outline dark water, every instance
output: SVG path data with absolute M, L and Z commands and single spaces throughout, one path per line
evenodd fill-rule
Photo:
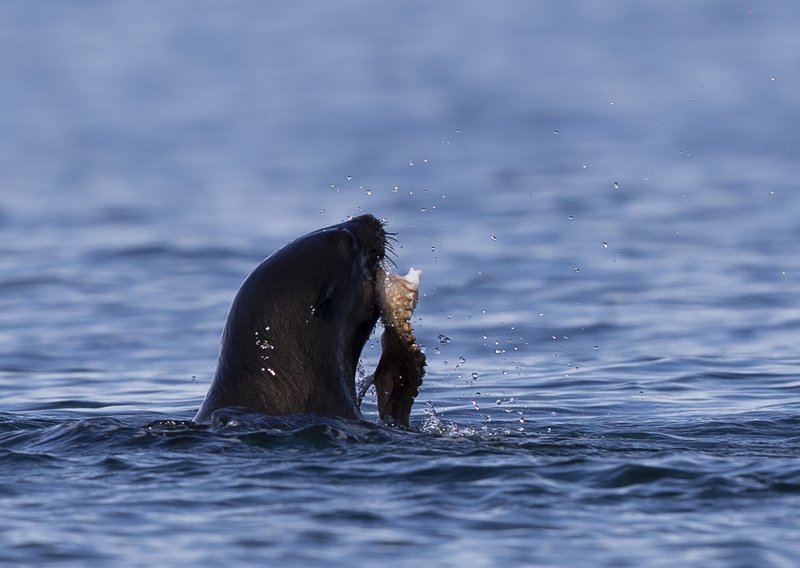
M 797 349 L 800 324 L 800 133 L 800 5 L 793 2 L 583 2 L 291 3 L 3 3 L 0 7 L 0 523 L 0 562 L 5 564 L 154 565 L 233 563 L 238 565 L 645 566 L 795 566 L 800 560 L 800 356 Z M 364 423 L 307 417 L 275 418 L 222 412 L 209 430 L 188 424 L 210 382 L 225 314 L 242 279 L 263 257 L 298 235 L 367 210 L 386 219 L 398 236 L 398 268 L 421 267 L 423 295 L 414 321 L 430 365 L 407 432 L 377 425 L 375 399 L 367 397 Z M 375 337 L 363 352 L 364 373 L 375 367 L 380 347 Z

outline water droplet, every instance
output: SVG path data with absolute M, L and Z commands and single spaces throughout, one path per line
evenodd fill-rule
M 576 272 L 580 272 L 580 268 L 579 267 L 575 267 L 574 270 Z
M 576 218 L 572 215 L 569 215 L 568 218 L 569 220 L 573 220 Z
M 477 371 L 472 371 L 471 376 L 472 379 L 474 380 L 478 380 L 480 375 L 479 374 Z
M 354 176 L 349 175 L 345 177 L 347 181 L 352 181 L 353 177 Z
M 558 135 L 561 133 L 557 130 L 553 130 L 553 134 Z
M 491 234 L 490 237 L 492 241 L 496 241 L 497 240 L 497 236 L 495 234 Z
M 450 342 L 452 340 L 447 336 L 442 334 L 438 334 L 440 335 L 437 335 L 437 341 L 441 344 L 445 344 Z
M 603 249 L 604 248 L 608 248 L 608 243 L 604 241 L 605 242 L 602 242 Z
M 392 190 L 393 192 L 397 193 L 399 190 L 399 186 L 394 186 Z
M 372 194 L 372 190 L 368 188 L 365 191 L 367 196 L 371 196 Z
M 620 187 L 618 182 L 616 181 L 614 181 L 613 184 L 613 189 L 618 190 L 619 188 Z
M 413 160 L 409 160 L 409 166 L 413 167 L 414 166 L 414 162 Z

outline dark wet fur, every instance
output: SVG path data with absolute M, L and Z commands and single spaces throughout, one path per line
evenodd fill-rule
M 194 421 L 207 421 L 216 409 L 237 406 L 272 415 L 315 414 L 355 419 L 360 417 L 355 390 L 355 376 L 361 352 L 379 317 L 375 288 L 376 268 L 386 255 L 387 235 L 381 222 L 371 215 L 363 215 L 346 222 L 316 231 L 298 239 L 276 252 L 259 265 L 243 283 L 231 307 L 225 327 L 217 370 L 211 386 Z

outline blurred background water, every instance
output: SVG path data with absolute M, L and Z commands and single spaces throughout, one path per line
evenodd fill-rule
M 790 1 L 608 2 L 308 2 L 11 2 L 0 5 L 0 501 L 0 559 L 9 563 L 140 565 L 233 561 L 239 564 L 317 565 L 376 564 L 658 566 L 792 566 L 798 561 L 800 374 L 798 368 L 800 193 L 797 188 L 800 111 L 800 5 Z M 365 422 L 225 416 L 208 432 L 187 426 L 211 381 L 224 317 L 240 282 L 262 258 L 297 236 L 366 211 L 383 218 L 398 236 L 397 265 L 424 270 L 415 326 L 428 355 L 428 372 L 407 433 L 378 426 L 374 398 L 365 401 Z M 377 362 L 380 342 L 374 337 L 363 351 L 365 373 Z

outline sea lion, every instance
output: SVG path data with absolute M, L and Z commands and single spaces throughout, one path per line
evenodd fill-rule
M 424 374 L 425 358 L 413 335 L 410 318 L 417 301 L 418 273 L 412 270 L 406 278 L 386 272 L 387 235 L 382 222 L 371 215 L 362 215 L 345 222 L 315 231 L 292 242 L 268 257 L 245 280 L 232 303 L 224 329 L 216 373 L 194 421 L 207 422 L 215 410 L 225 407 L 244 407 L 268 415 L 314 414 L 360 419 L 360 400 L 355 391 L 355 376 L 361 352 L 379 317 L 384 321 L 383 351 L 373 378 L 376 386 L 380 418 L 407 427 L 411 408 Z

